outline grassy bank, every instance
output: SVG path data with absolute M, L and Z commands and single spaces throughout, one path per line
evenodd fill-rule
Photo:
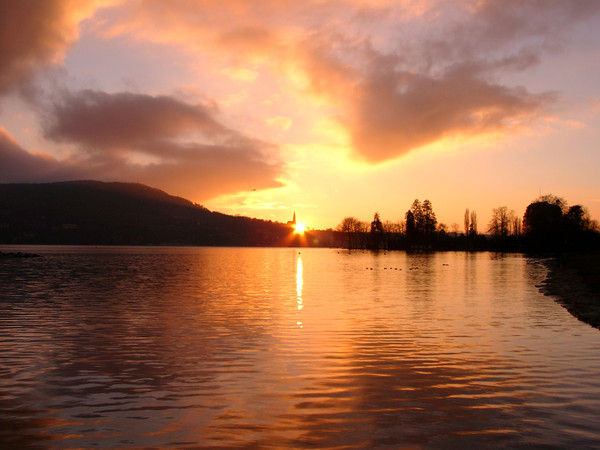
M 572 314 L 580 320 L 587 323 L 596 328 L 600 329 L 600 253 L 577 253 L 569 254 L 560 262 L 554 259 L 544 262 L 549 269 L 548 276 L 541 290 L 548 295 L 556 296 L 558 301 Z

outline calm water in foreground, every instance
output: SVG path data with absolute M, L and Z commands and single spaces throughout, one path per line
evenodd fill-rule
M 40 258 L 0 259 L 0 447 L 86 447 L 201 446 L 370 448 L 375 447 L 517 447 L 600 448 L 600 331 L 578 321 L 536 288 L 547 273 L 542 265 L 519 255 L 498 256 L 490 253 L 379 254 L 320 249 L 19 247 L 15 250 L 40 252 Z

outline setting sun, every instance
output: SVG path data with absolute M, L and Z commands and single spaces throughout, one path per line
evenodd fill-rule
M 296 234 L 303 234 L 306 230 L 306 225 L 302 223 L 296 223 L 294 226 L 294 230 Z

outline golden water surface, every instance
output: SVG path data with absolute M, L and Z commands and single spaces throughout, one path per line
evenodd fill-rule
M 38 258 L 0 258 L 0 447 L 100 448 L 131 447 L 253 447 L 414 448 L 514 447 L 581 448 L 600 447 L 600 332 L 574 319 L 550 297 L 540 294 L 536 286 L 545 278 L 545 268 L 521 255 L 451 253 L 409 254 L 404 252 L 372 253 L 325 249 L 70 247 L 19 248 L 42 254 Z

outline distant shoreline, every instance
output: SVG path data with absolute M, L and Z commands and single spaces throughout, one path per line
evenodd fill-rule
M 574 317 L 600 330 L 600 253 L 573 253 L 568 255 L 561 262 L 551 258 L 541 262 L 550 270 L 540 289 L 544 294 L 556 297 L 557 302 L 567 309 Z

